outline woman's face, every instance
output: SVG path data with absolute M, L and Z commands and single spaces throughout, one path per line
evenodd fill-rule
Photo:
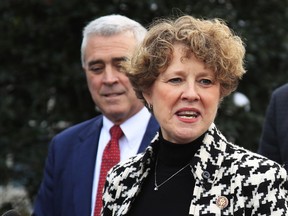
M 176 44 L 174 46 L 173 58 L 170 64 L 166 70 L 160 73 L 150 90 L 144 94 L 146 101 L 153 106 L 153 112 L 160 125 L 163 136 L 168 141 L 181 144 L 188 143 L 196 139 L 204 133 L 209 127 L 215 118 L 220 100 L 220 83 L 216 80 L 214 71 L 206 68 L 203 62 L 196 59 L 192 54 L 187 57 L 184 51 L 184 45 Z

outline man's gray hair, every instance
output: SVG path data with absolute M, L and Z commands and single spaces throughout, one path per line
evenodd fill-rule
M 136 40 L 136 43 L 141 43 L 144 38 L 147 31 L 141 24 L 127 17 L 121 15 L 113 14 L 111 15 L 103 16 L 94 20 L 90 22 L 84 27 L 83 32 L 83 38 L 81 48 L 81 60 L 83 68 L 84 66 L 84 61 L 85 63 L 84 56 L 88 38 L 90 35 L 109 36 L 116 35 L 125 32 L 129 31 L 132 32 Z

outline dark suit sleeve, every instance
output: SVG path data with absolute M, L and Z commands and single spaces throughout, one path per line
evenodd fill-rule
M 259 146 L 258 153 L 267 157 L 270 159 L 275 161 L 279 163 L 283 163 L 281 160 L 281 156 L 278 130 L 279 124 L 278 120 L 279 122 L 279 117 L 283 118 L 284 116 L 281 117 L 281 114 L 276 110 L 280 108 L 278 107 L 277 106 L 277 101 L 279 101 L 277 91 L 273 93 L 267 109 L 262 132 Z
M 53 190 L 54 186 L 53 185 L 54 155 L 54 149 L 55 139 L 53 139 L 50 144 L 48 156 L 46 160 L 44 173 L 44 177 L 39 190 L 38 193 L 37 198 L 35 202 L 33 215 L 39 216 L 50 215 L 54 215 L 56 214 L 52 211 L 54 210 L 53 203 Z

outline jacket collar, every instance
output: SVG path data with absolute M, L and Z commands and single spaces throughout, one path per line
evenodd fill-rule
M 224 159 L 226 148 L 228 143 L 226 139 L 222 134 L 216 127 L 214 123 L 212 123 L 203 139 L 203 143 L 200 148 L 196 153 L 191 162 L 192 173 L 193 173 L 195 179 L 197 179 L 205 184 L 203 185 L 207 187 L 214 182 Z M 158 131 L 154 138 L 151 142 L 151 144 L 146 150 L 141 160 L 139 160 L 137 166 L 141 166 L 141 172 L 136 181 L 141 183 L 146 176 L 142 174 L 148 171 L 147 175 L 151 169 L 151 167 L 154 163 L 155 159 L 155 155 L 158 150 L 159 138 L 159 133 Z

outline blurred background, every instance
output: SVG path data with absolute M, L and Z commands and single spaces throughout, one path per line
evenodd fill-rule
M 236 92 L 224 100 L 218 113 L 217 125 L 231 141 L 252 151 L 257 150 L 266 108 L 272 91 L 277 87 L 288 81 L 288 0 L 170 0 L 60 0 L 0 0 L 0 7 L 0 214 L 11 208 L 15 208 L 24 215 L 30 215 L 31 207 L 38 189 L 41 179 L 49 142 L 52 136 L 71 125 L 90 118 L 98 114 L 95 110 L 86 85 L 85 77 L 80 64 L 80 47 L 82 35 L 82 29 L 88 22 L 97 17 L 113 13 L 125 15 L 140 22 L 146 27 L 156 17 L 176 16 L 182 13 L 205 18 L 219 17 L 225 20 L 246 43 L 246 67 L 247 71 Z

